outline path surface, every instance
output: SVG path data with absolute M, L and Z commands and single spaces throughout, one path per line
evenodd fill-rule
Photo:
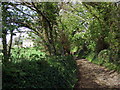
M 80 90 L 80 88 L 120 88 L 120 74 L 119 74 L 116 72 L 112 70 L 112 71 L 109 70 L 102 66 L 97 65 L 90 62 L 84 59 L 81 59 L 76 61 L 77 62 L 78 70 L 79 74 L 78 72 L 78 80 L 79 78 L 78 82 L 75 86 L 75 90 Z

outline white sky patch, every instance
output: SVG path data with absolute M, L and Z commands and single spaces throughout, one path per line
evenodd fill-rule
M 17 35 L 13 36 L 13 43 L 15 38 L 20 36 L 20 33 L 16 30 L 14 30 L 14 33 Z M 27 33 L 28 32 L 23 32 L 22 34 L 21 32 L 21 37 L 28 38 L 29 37 Z M 20 31 L 30 31 L 30 29 L 23 27 L 19 28 Z M 8 34 L 7 37 L 7 44 L 10 40 L 10 34 Z
M 23 27 L 22 27 L 18 29 L 20 30 L 18 31 L 26 31 L 22 33 L 21 32 L 21 37 L 25 39 L 29 38 L 29 34 L 28 36 L 27 31 L 32 31 L 30 29 Z M 13 36 L 13 43 L 15 39 L 15 38 L 20 36 L 20 33 L 16 30 L 14 30 L 14 33 L 17 34 Z M 8 34 L 7 37 L 7 44 L 8 44 L 10 40 L 10 36 L 12 35 Z M 2 45 L 2 38 L 0 38 L 0 45 Z M 9 31 L 8 33 L 10 33 Z

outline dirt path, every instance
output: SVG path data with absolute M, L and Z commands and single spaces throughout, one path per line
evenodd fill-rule
M 120 74 L 119 74 L 116 72 L 112 70 L 112 71 L 109 70 L 104 67 L 94 64 L 84 59 L 81 59 L 76 61 L 77 62 L 78 70 L 79 73 L 78 74 L 79 81 L 78 82 L 75 86 L 75 90 L 80 90 L 80 88 L 120 88 Z

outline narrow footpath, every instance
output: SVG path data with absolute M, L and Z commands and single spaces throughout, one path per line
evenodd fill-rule
M 74 90 L 80 90 L 80 88 L 115 88 L 119 89 L 118 88 L 120 89 L 120 74 L 116 72 L 113 70 L 109 70 L 102 66 L 97 65 L 92 63 L 85 59 L 79 59 L 81 60 L 76 60 L 78 68 L 78 79 L 79 79 L 76 85 L 75 86 Z

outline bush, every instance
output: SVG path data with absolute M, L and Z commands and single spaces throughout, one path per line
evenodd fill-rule
M 111 61 L 110 57 L 111 57 L 110 51 L 108 50 L 103 50 L 97 55 L 93 52 L 92 52 L 85 58 L 88 60 L 96 64 L 104 66 L 112 70 L 116 70 L 116 71 L 120 72 L 120 68 L 119 61 L 113 61 L 115 62 Z
M 100 64 L 107 63 L 110 61 L 110 51 L 108 50 L 102 50 L 98 55 L 98 59 L 100 63 Z
M 74 61 L 72 56 L 59 56 L 49 57 L 41 58 L 36 60 L 37 57 L 33 55 L 32 60 L 26 60 L 24 59 L 19 62 L 13 63 L 15 62 L 10 62 L 12 63 L 6 66 L 3 65 L 3 89 L 8 88 L 66 88 L 73 88 L 77 80 L 76 71 L 76 65 L 75 61 Z

